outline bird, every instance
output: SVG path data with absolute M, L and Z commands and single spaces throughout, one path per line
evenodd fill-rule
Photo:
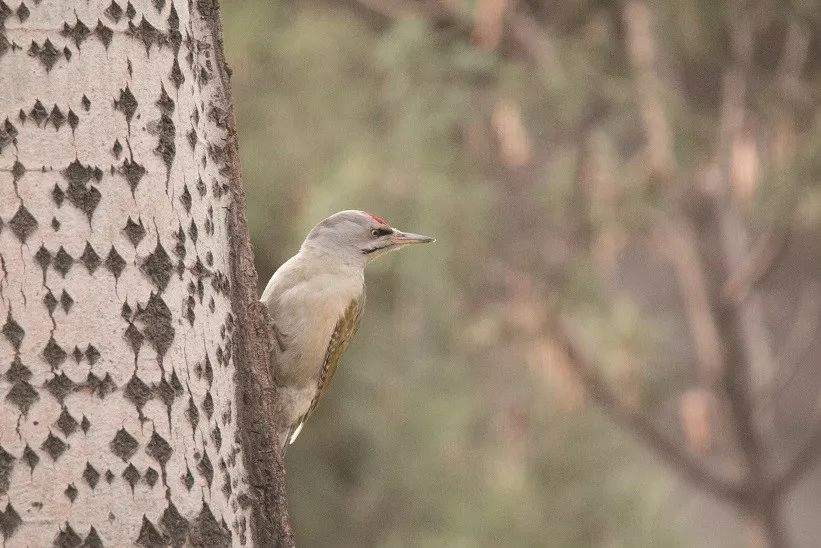
M 267 309 L 271 336 L 273 377 L 278 391 L 277 419 L 278 441 L 283 451 L 296 440 L 318 403 L 328 392 L 331 380 L 343 355 L 359 326 L 365 303 L 365 267 L 374 259 L 391 251 L 413 244 L 435 242 L 434 238 L 402 231 L 392 227 L 384 217 L 357 210 L 344 210 L 325 218 L 311 229 L 297 253 L 278 268 L 267 284 L 260 299 Z

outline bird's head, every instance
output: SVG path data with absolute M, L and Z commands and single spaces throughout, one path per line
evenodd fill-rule
M 405 232 L 391 227 L 387 220 L 379 216 L 356 210 L 347 210 L 333 214 L 315 226 L 308 235 L 303 246 L 337 254 L 351 261 L 364 264 L 369 260 L 390 251 L 412 244 L 434 242 L 431 237 Z

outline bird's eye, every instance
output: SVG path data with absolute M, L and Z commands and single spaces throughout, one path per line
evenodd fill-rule
M 391 234 L 393 232 L 389 229 L 381 228 L 376 228 L 371 230 L 371 233 L 373 237 L 379 237 Z

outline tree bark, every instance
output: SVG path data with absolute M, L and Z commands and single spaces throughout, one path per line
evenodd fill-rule
M 215 0 L 109 0 L 26 0 L 0 4 L 0 136 L 0 530 L 6 546 L 31 545 L 293 545 L 285 504 L 284 471 L 271 426 L 274 393 L 270 375 L 264 313 L 259 305 L 237 155 L 234 123 L 217 6 Z

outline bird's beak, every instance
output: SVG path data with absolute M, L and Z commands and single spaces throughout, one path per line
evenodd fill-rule
M 428 236 L 404 232 L 395 229 L 391 236 L 390 241 L 391 245 L 400 246 L 411 244 L 428 243 L 435 242 L 434 238 Z

